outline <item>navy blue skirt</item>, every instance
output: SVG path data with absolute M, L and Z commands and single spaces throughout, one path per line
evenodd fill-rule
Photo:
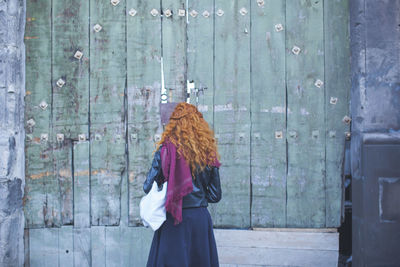
M 211 217 L 207 207 L 198 207 L 194 208 L 186 208 L 182 209 L 182 222 L 174 226 L 174 220 L 171 214 L 167 211 L 167 218 L 159 229 L 155 230 L 148 258 L 147 267 L 215 267 L 219 266 L 218 256 Z

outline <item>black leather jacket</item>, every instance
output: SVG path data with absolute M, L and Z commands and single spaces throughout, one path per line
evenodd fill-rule
M 214 166 L 208 166 L 201 172 L 197 172 L 196 179 L 192 179 L 193 187 L 193 191 L 187 195 L 183 197 L 182 204 L 182 208 L 197 207 L 203 206 L 207 207 L 209 203 L 215 203 L 221 200 L 222 194 L 220 182 L 219 172 L 219 168 Z M 161 189 L 164 178 L 161 167 L 161 145 L 160 148 L 156 151 L 153 159 L 152 164 L 145 181 L 143 187 L 144 192 L 147 194 L 151 189 L 153 183 L 155 180 Z

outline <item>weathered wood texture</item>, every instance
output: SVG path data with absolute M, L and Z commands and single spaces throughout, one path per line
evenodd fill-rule
M 204 118 L 209 123 L 209 127 L 213 128 L 214 102 L 214 21 L 214 11 L 213 0 L 202 0 L 204 1 L 188 0 L 188 8 L 187 45 L 187 79 L 194 82 L 195 90 L 190 92 L 190 103 L 197 106 L 202 113 Z
M 325 102 L 324 67 L 323 11 L 323 1 L 316 1 L 303 0 L 299 1 L 286 1 L 286 71 L 287 93 L 287 132 L 288 152 L 287 189 L 287 205 L 286 225 L 290 227 L 323 227 L 325 223 L 325 118 Z
M 98 267 L 107 266 L 145 266 L 146 264 L 151 242 L 153 235 L 153 230 L 142 227 L 134 227 L 118 226 L 114 227 L 98 226 L 93 226 L 90 228 L 75 228 L 71 226 L 63 226 L 59 228 L 27 229 L 29 232 L 29 258 L 31 267 L 41 266 L 45 267 L 66 266 L 94 266 Z
M 129 224 L 133 226 L 141 225 L 141 221 L 139 211 L 139 204 L 140 200 L 144 195 L 143 188 L 143 184 L 150 167 L 153 154 L 155 141 L 157 137 L 156 134 L 160 135 L 162 131 L 160 116 L 161 72 L 161 19 L 160 15 L 154 16 L 150 13 L 153 8 L 160 12 L 160 0 L 145 1 L 131 0 L 127 2 L 127 6 L 135 9 L 137 13 L 135 16 L 128 15 L 127 20 L 127 66 L 127 117 L 128 132 L 127 134 L 129 162 Z
M 219 150 L 223 167 L 220 168 L 221 184 L 223 197 L 217 205 L 212 205 L 211 213 L 214 223 L 221 227 L 250 227 L 250 106 L 250 13 L 242 15 L 238 12 L 242 8 L 248 12 L 250 8 L 248 1 L 215 1 L 215 13 L 214 76 L 214 128 L 218 142 Z
M 325 1 L 324 6 L 324 33 L 325 69 L 325 119 L 326 127 L 325 131 L 326 139 L 326 180 L 325 187 L 326 201 L 325 206 L 326 212 L 325 227 L 337 227 L 341 222 L 341 209 L 344 197 L 343 193 L 343 183 L 342 179 L 344 155 L 345 132 L 350 132 L 350 124 L 346 124 L 341 120 L 346 116 L 350 116 L 349 113 L 350 88 L 351 84 L 350 77 L 350 58 L 349 25 L 349 2 L 345 0 L 339 1 Z
M 342 190 L 341 171 L 344 147 L 344 133 L 349 126 L 341 121 L 347 113 L 349 78 L 347 13 L 348 1 L 235 1 L 188 1 L 186 11 L 186 1 L 108 1 L 92 0 L 82 3 L 76 0 L 28 2 L 26 41 L 27 45 L 26 116 L 26 189 L 25 204 L 26 228 L 73 226 L 77 228 L 118 225 L 125 219 L 129 226 L 141 226 L 138 204 L 143 195 L 142 186 L 151 163 L 155 143 L 163 131 L 160 119 L 160 99 L 163 73 L 169 102 L 186 101 L 186 80 L 193 81 L 197 90 L 191 92 L 190 102 L 197 105 L 216 134 L 222 165 L 220 170 L 223 196 L 219 203 L 209 205 L 215 227 L 338 227 L 340 223 Z
M 285 2 L 271 0 L 260 6 L 253 0 L 251 8 L 252 13 L 251 44 L 251 169 L 252 196 L 251 201 L 251 226 L 256 227 L 282 227 L 286 225 L 286 166 L 287 162 L 286 153 L 286 88 L 285 72 L 286 68 L 285 61 Z
M 126 2 L 122 1 L 114 6 L 110 1 L 90 0 L 90 115 L 90 185 L 91 225 L 118 225 L 120 217 L 120 198 L 122 174 L 126 168 L 125 149 L 125 117 L 124 98 L 126 83 Z M 101 26 L 96 30 L 96 24 Z
M 29 242 L 31 248 L 29 254 L 31 266 L 94 266 L 98 267 L 113 266 L 146 266 L 147 259 L 154 231 L 141 227 L 126 227 L 120 226 L 116 227 L 96 226 L 84 229 L 77 229 L 70 226 L 64 226 L 60 228 L 29 229 Z M 338 232 L 330 233 L 304 230 L 290 231 L 262 231 L 215 229 L 214 232 L 221 266 L 337 266 L 338 256 Z

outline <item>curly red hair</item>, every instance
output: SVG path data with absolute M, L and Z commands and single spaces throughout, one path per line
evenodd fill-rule
M 208 124 L 204 119 L 201 112 L 194 105 L 184 102 L 179 102 L 176 106 L 170 117 L 170 119 L 163 132 L 160 141 L 156 143 L 156 151 L 165 140 L 169 139 L 177 148 L 179 155 L 183 156 L 190 166 L 193 178 L 195 178 L 195 173 L 198 166 L 201 172 L 207 165 L 211 165 L 216 159 L 220 160 L 220 156 L 217 149 L 217 142 L 214 136 L 214 131 L 210 128 Z

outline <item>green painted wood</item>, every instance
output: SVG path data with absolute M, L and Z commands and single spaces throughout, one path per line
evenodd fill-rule
M 36 266 L 51 267 L 58 266 L 59 246 L 58 248 L 59 238 L 59 228 L 43 228 L 41 229 L 30 229 L 30 256 L 30 266 Z
M 130 257 L 129 256 L 129 248 L 134 241 L 135 241 L 131 239 L 131 230 L 127 227 L 106 227 L 106 266 L 109 267 L 129 266 L 133 266 L 129 262 Z
M 213 102 L 214 90 L 214 83 L 213 76 L 214 72 L 213 67 L 214 37 L 214 17 L 213 15 L 214 11 L 213 0 L 199 1 L 190 0 L 188 3 L 188 9 L 187 44 L 187 59 L 188 63 L 187 68 L 187 76 L 189 81 L 194 81 L 195 87 L 199 90 L 196 98 L 196 92 L 194 91 L 190 92 L 190 103 L 197 106 L 200 112 L 202 112 L 204 118 L 209 124 L 212 129 L 213 125 L 213 110 L 214 106 Z M 200 90 L 205 87 L 208 89 Z
M 90 228 L 91 232 L 91 250 L 92 266 L 105 267 L 106 265 L 106 249 L 105 251 L 106 241 L 105 226 L 93 226 Z
M 286 50 L 287 106 L 288 110 L 287 121 L 288 163 L 287 186 L 287 227 L 325 227 L 325 133 L 324 110 L 325 106 L 324 85 L 319 88 L 314 85 L 318 79 L 324 81 L 323 7 L 323 1 L 315 1 L 303 0 L 299 1 L 286 1 Z M 291 51 L 294 45 L 301 49 L 298 56 Z
M 121 182 L 124 178 L 123 173 L 125 169 L 125 142 L 122 136 L 123 128 L 117 128 L 116 125 L 107 125 L 102 132 L 96 132 L 97 136 L 101 138 L 101 140 L 92 139 L 90 145 L 91 176 L 90 183 L 91 222 L 91 225 L 119 225 L 120 213 Z M 109 126 L 113 127 L 110 133 L 106 132 Z
M 90 148 L 91 166 L 91 197 L 91 225 L 118 225 L 120 217 L 120 197 L 122 173 L 125 168 L 125 161 L 124 98 L 126 71 L 126 25 L 125 20 L 126 2 L 122 1 L 115 6 L 109 1 L 91 0 L 90 5 L 90 101 L 90 126 L 91 144 Z M 98 23 L 102 28 L 97 33 L 94 28 Z
M 67 266 L 71 266 L 73 262 L 74 253 L 73 252 L 73 246 L 74 242 L 73 237 L 73 227 L 71 226 L 63 226 L 57 230 L 59 230 L 59 242 L 58 246 L 59 250 L 59 265 L 60 267 Z
M 252 0 L 251 11 L 251 79 L 252 84 L 251 93 L 251 181 L 252 185 L 251 204 L 251 227 L 284 227 L 286 223 L 286 105 L 285 56 L 285 1 L 268 0 L 262 5 Z M 276 138 L 276 134 L 280 134 L 281 138 Z
M 53 1 L 52 4 L 52 78 L 53 82 L 52 87 L 53 113 L 52 122 L 54 135 L 53 143 L 55 172 L 55 176 L 46 197 L 56 204 L 59 197 L 61 218 L 55 217 L 56 224 L 73 224 L 73 195 L 72 172 L 72 163 L 71 159 L 72 147 L 71 139 L 77 140 L 80 133 L 88 136 L 89 86 L 89 38 L 88 31 L 89 1 L 83 3 L 75 0 L 68 0 L 66 1 Z M 55 83 L 61 78 L 65 83 L 61 88 Z M 83 52 L 83 56 L 79 59 L 74 56 L 77 51 Z M 57 141 L 57 135 L 64 134 L 64 141 Z
M 89 160 L 89 143 L 90 142 L 86 141 L 73 142 L 73 191 L 74 195 L 73 200 L 74 227 L 90 227 L 90 183 Z
M 220 202 L 210 207 L 214 225 L 220 227 L 237 227 L 246 228 L 250 226 L 250 100 L 250 38 L 249 34 L 250 28 L 250 6 L 248 1 L 228 1 L 216 0 L 214 9 L 217 13 L 220 8 L 224 12 L 222 16 L 215 15 L 215 56 L 214 81 L 215 85 L 214 100 L 214 127 L 218 141 L 218 145 L 221 156 L 221 165 L 220 172 L 222 191 L 222 198 Z M 242 16 L 239 12 L 244 7 L 248 13 Z
M 88 125 L 89 99 L 89 33 L 88 35 L 89 27 L 88 23 L 89 11 L 89 1 L 82 2 L 77 0 L 68 0 L 64 1 L 53 1 L 52 11 L 52 70 L 54 84 L 53 85 L 53 125 L 57 133 L 63 133 L 66 138 L 78 139 L 78 135 L 83 130 L 78 125 Z M 55 84 L 60 78 L 64 80 L 65 84 L 61 88 Z M 82 57 L 79 59 L 74 56 L 77 51 L 83 53 Z M 87 133 L 86 129 L 83 133 Z
M 325 189 L 326 195 L 326 227 L 339 227 L 341 223 L 343 189 L 342 176 L 344 155 L 345 137 L 345 132 L 350 130 L 350 126 L 342 122 L 343 117 L 349 114 L 349 94 L 351 85 L 350 76 L 350 58 L 349 35 L 349 1 L 345 0 L 339 1 L 325 1 L 324 6 L 324 33 L 325 55 L 325 103 L 326 125 L 326 185 Z M 331 98 L 337 98 L 336 104 L 331 104 Z
M 168 102 L 177 102 L 186 101 L 186 80 L 187 73 L 186 54 L 187 44 L 186 21 L 186 16 L 179 16 L 179 9 L 186 10 L 185 0 L 161 0 L 161 4 L 163 12 L 162 23 L 162 49 L 163 63 L 165 87 L 167 89 L 168 97 Z M 167 16 L 168 12 L 167 10 L 171 11 L 171 15 Z
M 73 251 L 74 255 L 73 260 L 73 266 L 83 266 L 81 267 L 90 266 L 95 266 L 91 264 L 92 260 L 90 256 L 91 254 L 91 229 L 89 228 L 73 228 Z
M 45 223 L 44 219 L 46 211 L 46 187 L 45 182 L 54 179 L 53 173 L 52 154 L 50 142 L 46 141 L 40 141 L 42 134 L 47 134 L 50 141 L 52 136 L 51 129 L 51 59 L 49 56 L 51 49 L 51 0 L 46 1 L 34 2 L 27 2 L 26 26 L 25 31 L 26 59 L 26 82 L 25 86 L 26 90 L 25 103 L 25 130 L 26 134 L 25 149 L 25 156 L 26 160 L 25 169 L 26 175 L 24 201 L 25 225 L 30 228 L 44 227 Z M 49 105 L 44 110 L 39 106 L 43 100 Z M 32 128 L 27 124 L 33 120 L 34 124 Z
M 150 12 L 153 8 L 160 11 L 160 0 L 145 1 L 131 0 L 127 2 L 128 12 L 132 6 L 137 12 L 135 16 L 127 15 L 127 30 L 129 33 L 127 37 L 127 97 L 129 165 L 129 226 L 136 226 L 141 225 L 141 221 L 139 211 L 139 204 L 140 200 L 144 195 L 143 184 L 152 161 L 156 133 L 161 134 L 162 130 L 160 119 L 161 71 L 161 18 L 159 15 L 153 16 Z
M 47 197 L 53 199 L 54 203 L 58 202 L 59 208 L 57 214 L 54 214 L 54 219 L 56 219 L 58 223 L 58 226 L 63 225 L 69 225 L 73 224 L 73 189 L 72 166 L 72 148 L 71 139 L 65 137 L 63 141 L 58 141 L 54 140 L 52 143 L 54 159 L 54 175 L 55 175 L 52 188 L 53 191 L 47 193 Z

